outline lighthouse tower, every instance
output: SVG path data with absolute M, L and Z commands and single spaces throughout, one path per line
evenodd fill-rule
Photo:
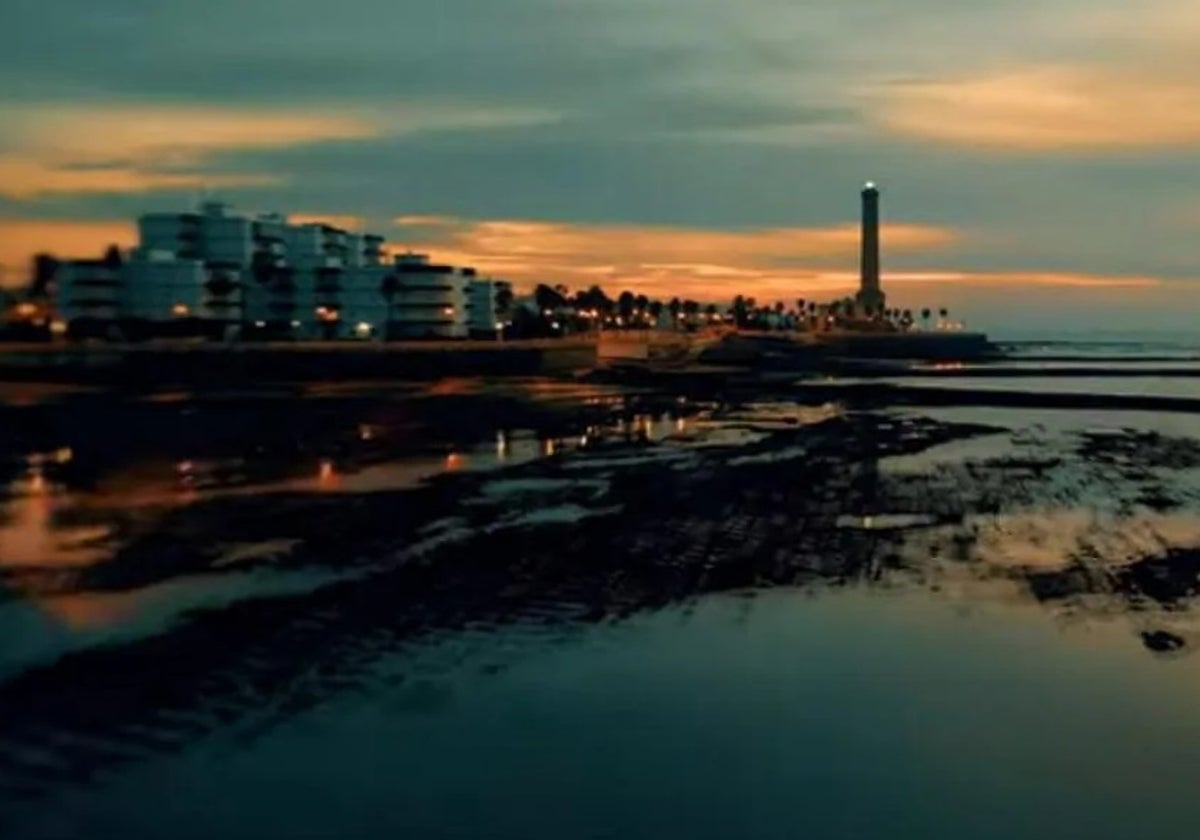
M 861 193 L 862 203 L 861 260 L 860 289 L 856 297 L 858 306 L 863 310 L 869 312 L 878 312 L 884 308 L 886 299 L 880 284 L 879 202 L 880 192 L 873 182 L 867 182 Z

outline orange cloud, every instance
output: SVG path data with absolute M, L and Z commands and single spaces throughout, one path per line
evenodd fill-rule
M 439 247 L 468 249 L 494 259 L 545 262 L 567 257 L 571 263 L 585 256 L 590 260 L 618 260 L 623 264 L 670 266 L 674 264 L 721 266 L 734 266 L 747 259 L 786 262 L 799 258 L 846 259 L 857 253 L 860 232 L 857 224 L 802 228 L 761 228 L 742 230 L 720 230 L 662 226 L 644 226 L 621 224 L 572 224 L 536 221 L 493 220 L 483 221 L 440 219 Z M 940 248 L 957 241 L 957 235 L 947 228 L 912 224 L 885 224 L 883 233 L 891 249 L 906 251 Z M 394 220 L 399 227 L 425 227 L 411 222 L 412 217 L 400 217 Z
M 394 224 L 404 227 L 438 227 L 453 226 L 459 223 L 454 217 L 438 215 L 418 215 L 406 215 L 397 217 L 393 220 Z
M 1159 286 L 1163 282 L 1156 278 L 1140 276 L 1097 275 L 1063 272 L 1025 272 L 903 272 L 885 273 L 885 279 L 891 283 L 953 283 L 974 286 L 1040 286 L 1127 289 Z
M 1191 74 L 1164 74 L 1158 77 L 1139 71 L 1120 72 L 1110 68 L 1043 66 L 1011 72 L 944 81 L 892 85 L 878 92 L 874 112 L 887 130 L 903 136 L 961 146 L 1018 152 L 1031 152 L 1191 146 L 1200 144 L 1200 91 Z
M 362 139 L 378 136 L 380 130 L 368 121 L 356 117 L 315 112 L 205 106 L 93 104 L 89 105 L 8 107 L 2 112 L 9 125 L 2 133 L 8 145 L 58 161 L 76 163 L 127 161 L 164 166 L 198 165 L 213 153 L 231 150 L 278 148 L 331 140 Z
M 405 246 L 433 254 L 437 260 L 476 267 L 527 288 L 537 283 L 562 283 L 574 288 L 599 284 L 610 290 L 625 289 L 657 296 L 685 296 L 705 300 L 726 300 L 739 292 L 765 300 L 791 300 L 798 296 L 830 298 L 851 293 L 858 285 L 857 263 L 859 233 L 856 225 L 803 228 L 772 228 L 737 231 L 658 226 L 572 224 L 505 220 L 480 221 L 441 219 L 436 231 L 406 223 L 414 217 L 401 217 L 395 221 L 414 236 Z M 1103 276 L 1062 272 L 885 271 L 884 282 L 899 295 L 931 284 L 961 289 L 1050 287 L 1119 290 L 1143 289 L 1160 282 L 1150 277 Z M 885 226 L 882 234 L 887 252 L 922 252 L 938 250 L 959 240 L 955 231 L 933 226 L 898 224 Z
M 20 201 L 46 195 L 149 192 L 154 190 L 264 186 L 281 182 L 277 175 L 212 172 L 211 157 L 227 151 L 284 147 L 340 139 L 360 139 L 377 135 L 378 129 L 362 119 L 344 116 L 211 107 L 98 105 L 94 106 L 7 106 L 0 109 L 0 194 Z
M 116 244 L 122 247 L 132 247 L 137 241 L 136 223 L 121 221 L 95 221 L 39 220 L 0 218 L 0 264 L 4 269 L 4 284 L 10 286 L 20 285 L 29 279 L 29 261 L 34 253 L 49 252 L 61 257 L 84 256 L 99 257 L 108 245 Z
M 253 186 L 280 183 L 280 177 L 257 174 L 223 174 L 215 170 L 214 159 L 225 152 L 284 148 L 333 141 L 349 141 L 441 131 L 467 131 L 510 126 L 540 124 L 557 120 L 559 115 L 542 110 L 431 104 L 403 106 L 363 113 L 342 109 L 286 110 L 275 108 L 102 103 L 92 104 L 0 106 L 0 194 L 21 200 L 51 194 L 146 192 L 150 190 Z
M 189 190 L 194 189 L 273 185 L 280 180 L 271 176 L 250 174 L 241 175 L 177 173 L 145 171 L 132 166 L 123 166 L 96 168 L 74 168 L 44 164 L 28 158 L 13 156 L 0 156 L 0 195 L 19 200 L 29 199 L 47 195 L 139 193 L 165 189 Z

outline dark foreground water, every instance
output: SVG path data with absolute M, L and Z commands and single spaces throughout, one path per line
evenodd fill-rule
M 610 625 L 565 632 L 506 631 L 457 635 L 427 649 L 384 657 L 371 690 L 298 718 L 249 746 L 213 736 L 179 756 L 149 761 L 96 789 L 68 796 L 24 827 L 26 836 L 247 837 L 487 837 L 491 838 L 830 837 L 1195 837 L 1194 786 L 1200 739 L 1200 684 L 1192 664 L 1162 663 L 1127 643 L 1121 628 L 1103 623 L 1063 628 L 1032 607 L 968 607 L 934 598 L 854 591 L 713 597 Z
M 1200 415 L 1176 412 L 937 406 L 848 411 L 836 405 L 803 405 L 804 386 L 780 383 L 745 392 L 689 396 L 531 382 L 504 388 L 447 382 L 430 392 L 127 396 L 27 395 L 4 405 L 0 507 L 0 837 L 729 838 L 1196 837 L 1195 783 L 1200 767 L 1200 629 L 1193 618 L 1200 586 Z M 1010 384 L 1049 392 L 1126 393 L 1128 379 L 1037 377 L 1033 370 Z M 1156 385 L 1168 395 L 1192 392 L 1184 375 Z

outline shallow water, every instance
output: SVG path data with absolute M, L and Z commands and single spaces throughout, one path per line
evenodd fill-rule
M 1028 837 L 1194 837 L 1194 757 L 1200 746 L 1200 685 L 1194 664 L 1153 661 L 1126 635 L 1103 623 L 1063 628 L 1031 607 L 964 607 L 918 594 L 825 591 L 708 598 L 613 625 L 531 635 L 508 630 L 457 639 L 377 663 L 378 682 L 365 696 L 349 697 L 291 722 L 247 748 L 218 737 L 110 777 L 26 821 L 14 837 L 89 836 L 422 837 L 554 838 Z
M 1200 419 L 1190 414 L 981 408 L 899 409 L 847 417 L 835 406 L 809 409 L 781 400 L 709 412 L 630 412 L 605 425 L 567 432 L 489 428 L 473 440 L 418 452 L 388 447 L 393 428 L 372 415 L 339 417 L 341 448 L 301 447 L 294 463 L 166 454 L 72 473 L 78 454 L 67 447 L 25 452 L 11 465 L 0 497 L 0 837 L 1194 837 L 1193 771 L 1200 746 L 1193 598 L 1154 600 L 1121 577 L 1128 566 L 1169 549 L 1200 548 Z M 188 519 L 195 508 L 228 514 L 251 502 L 317 499 L 336 533 L 344 515 L 377 494 L 392 504 L 367 524 L 385 536 L 417 488 L 446 502 L 403 543 L 332 544 L 290 567 L 291 533 L 223 538 L 224 519 Z M 94 578 L 118 544 L 180 514 L 184 542 L 214 541 L 220 552 L 206 565 L 148 581 Z M 434 596 L 457 588 L 475 612 L 425 613 L 399 572 L 407 558 L 430 572 Z M 194 681 L 188 656 L 224 645 L 237 653 L 212 663 L 210 681 Z M 203 687 L 180 703 L 145 699 L 162 683 Z M 617 548 L 598 571 L 574 528 Z M 1169 630 L 1189 645 L 1173 653 L 1152 652 L 1144 634 Z M 592 390 L 546 389 L 547 401 L 612 401 Z M 762 582 L 758 590 L 712 577 L 729 566 Z M 968 437 L 930 435 L 940 424 L 978 424 Z M 847 426 L 844 445 L 815 435 L 824 422 Z M 459 562 L 468 569 L 438 585 L 439 563 Z M 1037 575 L 1088 573 L 1037 589 Z M 127 679 L 104 671 L 112 662 L 138 664 Z M 46 705 L 22 708 L 36 731 L 22 725 L 13 697 Z M 1168 500 L 1165 510 L 1146 507 L 1154 491 Z
M 1200 398 L 1200 369 L 1195 377 L 1122 376 L 1118 377 L 1086 376 L 1010 376 L 1000 377 L 957 375 L 942 378 L 920 377 L 890 377 L 881 381 L 897 387 L 960 389 L 1047 394 L 1104 394 L 1116 396 Z M 820 381 L 821 385 L 856 385 L 880 380 L 861 378 L 844 378 L 833 381 Z

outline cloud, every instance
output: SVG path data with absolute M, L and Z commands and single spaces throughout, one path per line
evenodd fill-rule
M 1020 152 L 1106 150 L 1140 148 L 1185 147 L 1200 144 L 1200 90 L 1191 79 L 1154 78 L 1139 74 L 1113 72 L 1107 69 L 1051 66 L 1018 69 L 1010 72 L 960 79 L 890 85 L 880 95 L 879 118 L 885 128 L 899 135 L 963 146 Z
M 388 107 L 368 116 L 344 110 L 276 110 L 261 108 L 184 105 L 106 104 L 0 105 L 0 195 L 22 200 L 57 194 L 122 193 L 203 188 L 222 189 L 277 185 L 287 180 L 282 173 L 231 173 L 222 171 L 222 158 L 231 154 L 302 147 L 340 141 L 355 141 L 449 131 L 469 131 L 535 124 L 555 119 L 551 113 L 534 109 L 481 108 L 431 104 Z
M 437 227 L 410 224 L 429 217 L 409 216 L 396 218 L 404 245 L 444 261 L 474 266 L 527 288 L 537 283 L 563 284 L 576 288 L 599 284 L 611 291 L 626 289 L 658 296 L 684 296 L 720 302 L 740 293 L 766 300 L 792 300 L 801 295 L 828 298 L 848 294 L 857 288 L 858 226 L 850 225 L 735 230 L 615 224 L 573 224 L 523 220 L 470 220 L 436 216 Z M 952 289 L 958 295 L 988 290 L 1031 289 L 1138 291 L 1161 285 L 1155 277 L 1026 270 L 1022 271 L 884 270 L 884 283 L 898 299 L 920 297 L 929 288 Z M 881 235 L 888 255 L 908 254 L 911 260 L 927 260 L 961 241 L 960 233 L 943 227 L 902 223 L 885 225 Z
M 159 190 L 219 189 L 273 185 L 280 181 L 270 175 L 178 173 L 149 171 L 122 165 L 107 167 L 85 168 L 47 164 L 21 156 L 0 156 L 0 195 L 19 200 L 58 195 L 141 193 Z
M 837 255 L 812 254 L 809 246 L 740 251 L 742 239 L 686 247 L 682 236 L 630 255 L 645 230 L 711 231 L 830 230 L 855 217 L 857 184 L 872 176 L 887 185 L 887 216 L 958 232 L 946 246 L 885 252 L 896 290 L 965 287 L 1002 298 L 1011 288 L 1088 296 L 1101 286 L 1065 285 L 1072 278 L 1193 277 L 1194 236 L 1163 216 L 1195 193 L 1191 116 L 1200 112 L 1187 89 L 1200 72 L 1193 45 L 1200 26 L 1198 0 L 998 0 L 994 2 L 861 0 L 835 7 L 820 0 L 665 3 L 655 0 L 443 0 L 425 5 L 346 0 L 334 15 L 314 0 L 210 0 L 203 4 L 110 0 L 100 16 L 86 0 L 14 4 L 0 30 L 0 152 L 13 177 L 0 179 L 0 214 L 78 219 L 132 218 L 151 209 L 183 209 L 206 186 L 247 210 L 322 210 L 365 217 L 368 231 L 418 210 L 442 217 L 405 221 L 406 240 L 514 275 L 616 284 L 638 277 L 663 289 L 675 281 L 716 292 L 743 281 L 779 290 L 852 286 L 856 254 L 848 242 Z M 455 219 L 554 219 L 589 230 L 590 245 L 543 232 L 565 254 L 510 253 L 453 238 L 465 224 Z M 94 129 L 102 112 L 120 115 L 120 143 Z M 66 112 L 68 130 L 32 130 Z M 1022 286 L 1000 286 L 1002 270 L 1026 278 Z M 623 227 L 622 237 L 596 238 L 595 227 Z M 521 235 L 493 230 L 487 236 L 520 245 Z M 928 282 L 900 278 L 924 272 L 946 276 Z M 1103 286 L 1131 296 L 1135 288 Z
M 210 162 L 215 155 L 237 149 L 276 148 L 336 139 L 371 137 L 375 130 L 360 120 L 299 113 L 277 113 L 206 107 L 104 105 L 88 106 L 73 105 L 7 106 L 0 110 L 0 195 L 20 200 L 63 194 L 120 193 L 275 185 L 283 179 L 277 174 L 222 172 Z
M 401 227 L 452 227 L 460 223 L 456 218 L 449 216 L 425 214 L 427 215 L 405 215 L 397 217 L 393 220 L 394 224 Z
M 378 135 L 379 128 L 366 120 L 352 116 L 306 111 L 273 111 L 269 109 L 182 105 L 99 103 L 89 104 L 9 106 L 3 109 L 4 126 L 0 136 L 6 146 L 43 153 L 54 159 L 74 163 L 130 161 L 160 165 L 194 165 L 215 153 L 232 149 L 278 148 L 326 141 L 364 139 Z
M 741 290 L 783 292 L 793 296 L 798 292 L 847 288 L 856 282 L 853 276 L 830 271 L 832 266 L 856 263 L 859 240 L 858 225 L 730 230 L 622 224 L 576 224 L 521 220 L 453 220 L 439 216 L 436 228 L 411 222 L 428 218 L 407 216 L 394 220 L 403 229 L 399 239 L 406 247 L 432 252 L 437 259 L 469 264 L 524 285 L 546 282 L 579 286 L 597 284 L 658 294 L 723 299 Z M 906 252 L 925 252 L 945 247 L 958 239 L 954 231 L 933 226 L 892 223 L 882 232 L 891 250 Z
M 936 284 L 953 284 L 975 288 L 982 286 L 996 287 L 1029 286 L 1101 289 L 1142 289 L 1161 286 L 1163 281 L 1158 278 L 1143 276 L 1097 275 L 1079 273 L 1040 271 L 1017 271 L 1013 272 L 893 272 L 884 274 L 888 283 L 911 284 L 931 283 Z

